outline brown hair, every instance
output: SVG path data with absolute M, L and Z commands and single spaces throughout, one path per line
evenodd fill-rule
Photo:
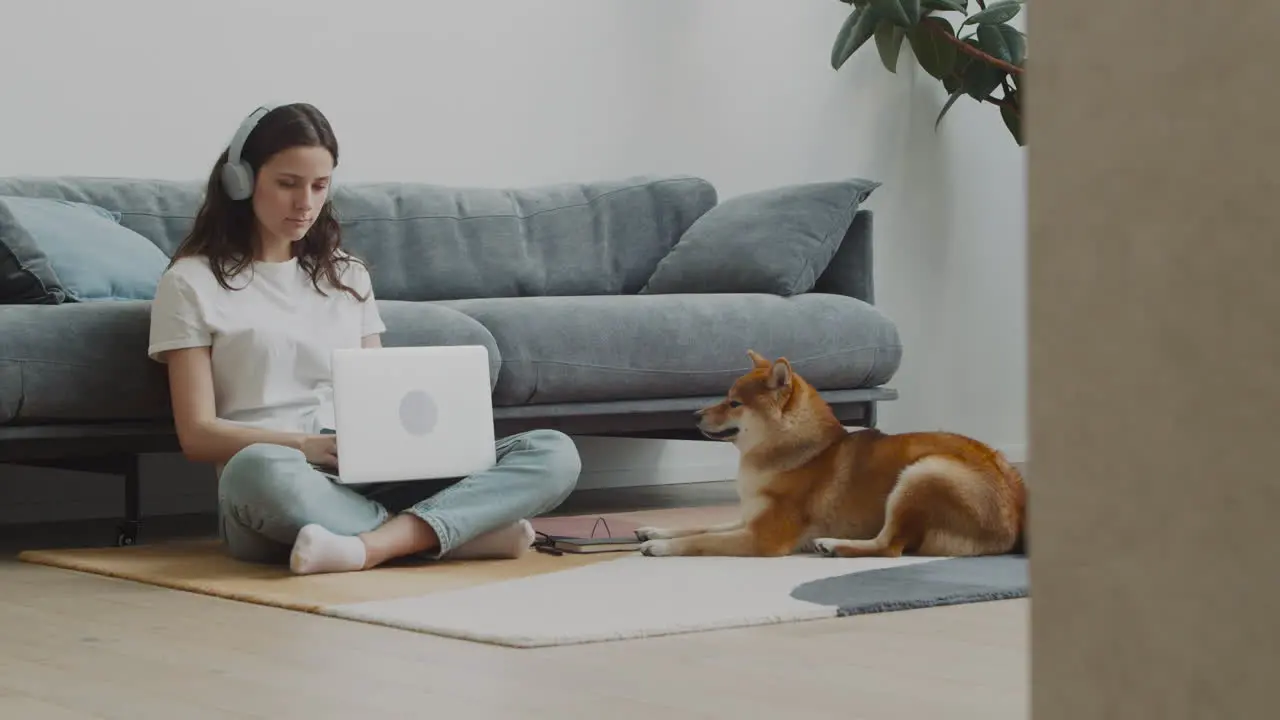
M 226 194 L 221 178 L 221 167 L 227 161 L 228 151 L 224 149 L 209 175 L 204 200 L 196 216 L 193 226 L 174 253 L 170 264 L 183 257 L 205 256 L 220 286 L 232 291 L 228 279 L 250 266 L 255 256 L 254 237 L 254 215 L 251 199 L 235 201 Z M 297 103 L 275 108 L 261 118 L 244 143 L 241 159 L 250 166 L 256 178 L 261 167 L 275 154 L 293 147 L 324 147 L 331 155 L 336 169 L 339 155 L 337 140 L 329 123 L 322 113 L 311 104 Z M 341 281 L 341 273 L 349 262 L 362 262 L 340 250 L 341 231 L 330 194 L 305 236 L 292 246 L 301 267 L 308 272 L 317 291 L 323 293 L 319 283 L 321 275 L 333 286 L 364 302 L 366 298 Z

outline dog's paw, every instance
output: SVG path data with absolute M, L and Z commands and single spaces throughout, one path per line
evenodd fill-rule
M 832 538 L 819 538 L 812 541 L 806 545 L 807 551 L 828 557 L 837 557 L 836 547 L 842 544 L 840 540 Z
M 639 552 L 643 555 L 653 557 L 658 557 L 669 556 L 673 554 L 672 544 L 669 540 L 657 539 L 652 539 L 644 542 L 639 546 Z
M 655 527 L 641 527 L 634 532 L 638 539 L 643 541 L 669 538 L 669 533 L 666 529 Z

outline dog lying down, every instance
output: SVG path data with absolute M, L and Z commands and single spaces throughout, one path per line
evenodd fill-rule
M 652 556 L 779 556 L 799 552 L 844 557 L 919 555 L 928 556 L 994 555 L 1022 551 L 1026 512 L 1026 490 L 1020 473 L 997 451 L 974 439 L 947 432 L 921 432 L 890 435 L 872 428 L 848 432 L 813 386 L 795 373 L 785 357 L 772 362 L 749 349 L 754 368 L 735 382 L 724 400 L 697 412 L 699 431 L 709 438 L 734 443 L 741 457 L 736 482 L 742 508 L 742 520 L 724 525 L 670 529 L 648 527 L 637 530 L 642 554 Z

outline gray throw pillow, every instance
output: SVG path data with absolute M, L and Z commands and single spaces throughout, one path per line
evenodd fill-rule
M 791 185 L 745 194 L 724 200 L 697 219 L 658 265 L 640 294 L 713 293 L 762 293 L 790 296 L 810 291 L 836 252 L 859 207 L 881 183 L 859 178 Z

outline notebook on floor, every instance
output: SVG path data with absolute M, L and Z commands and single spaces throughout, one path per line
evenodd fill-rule
M 641 544 L 634 532 L 643 526 L 637 522 L 619 518 L 608 518 L 600 516 L 535 517 L 531 522 L 536 534 L 534 547 L 541 552 L 557 553 L 589 553 L 634 551 Z

